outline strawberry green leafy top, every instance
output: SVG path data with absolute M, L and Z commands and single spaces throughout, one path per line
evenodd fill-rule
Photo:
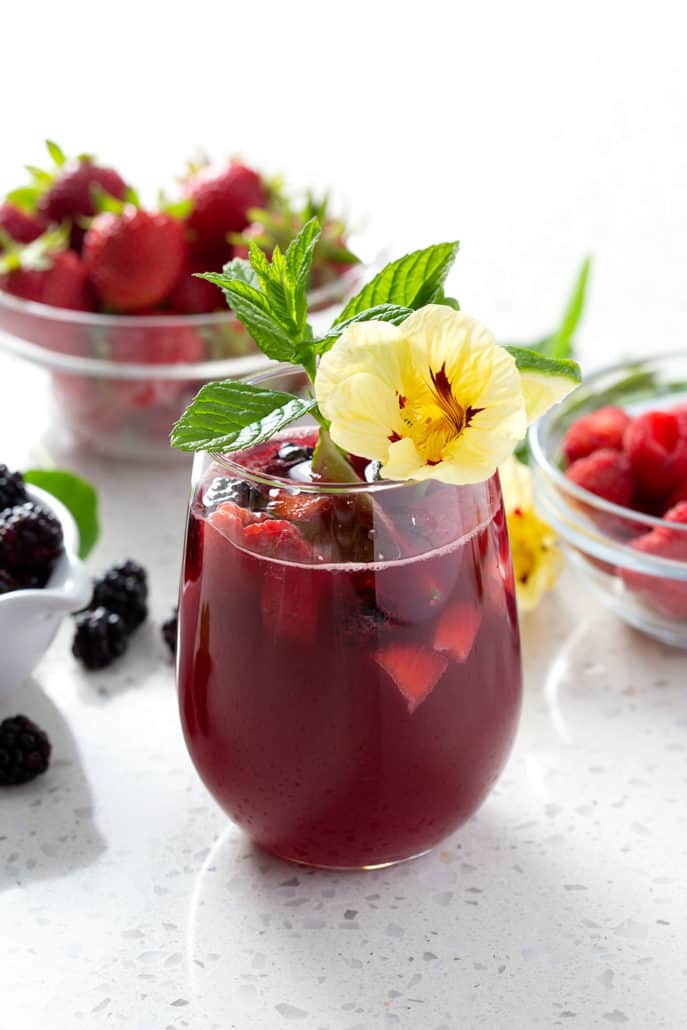
M 458 251 L 458 242 L 443 243 L 418 250 L 389 264 L 352 298 L 325 334 L 317 338 L 308 322 L 306 290 L 313 252 L 319 236 L 319 223 L 313 217 L 283 252 L 275 246 L 271 263 L 253 242 L 247 260 L 234 259 L 220 272 L 202 276 L 222 288 L 228 303 L 268 358 L 303 366 L 312 384 L 311 396 L 301 397 L 231 380 L 205 385 L 172 430 L 172 445 L 186 451 L 232 452 L 263 442 L 308 412 L 321 424 L 320 446 L 330 453 L 319 471 L 336 469 L 336 478 L 347 478 L 345 463 L 331 460 L 332 442 L 344 451 L 380 462 L 382 478 L 417 481 L 432 478 L 449 483 L 470 483 L 488 479 L 513 452 L 530 422 L 573 389 L 581 379 L 576 362 L 547 356 L 523 347 L 498 347 L 488 329 L 461 311 L 456 301 L 444 295 L 444 283 Z

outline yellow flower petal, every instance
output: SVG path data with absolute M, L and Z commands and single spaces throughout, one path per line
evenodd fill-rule
M 320 402 L 324 415 L 331 420 L 331 434 L 336 443 L 350 453 L 373 460 L 387 455 L 391 440 L 400 430 L 400 415 L 396 391 L 377 375 L 367 372 L 356 372 L 337 385 L 328 396 L 325 409 Z M 318 373 L 316 385 L 321 383 Z
M 563 564 L 563 555 L 553 531 L 538 515 L 533 505 L 530 470 L 512 456 L 499 470 L 507 518 L 518 604 L 522 612 L 530 611 L 537 607 L 545 593 L 555 585 Z
M 526 431 L 525 410 L 518 371 L 511 354 L 496 345 L 490 332 L 470 316 L 441 305 L 429 305 L 411 315 L 398 327 L 378 322 L 358 323 L 348 328 L 321 361 L 314 386 L 321 412 L 331 421 L 331 436 L 338 445 L 359 455 L 380 460 L 384 478 L 438 479 L 448 483 L 473 483 L 488 479 L 511 453 Z
M 320 409 L 325 417 L 333 421 L 335 414 L 341 407 L 337 396 L 342 384 L 358 372 L 371 373 L 393 390 L 401 389 L 401 366 L 407 359 L 407 344 L 397 327 L 385 322 L 371 321 L 352 325 L 345 331 L 335 344 L 321 359 L 316 376 L 315 389 Z

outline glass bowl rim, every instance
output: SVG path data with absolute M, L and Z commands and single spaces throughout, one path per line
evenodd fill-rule
M 205 381 L 227 377 L 248 376 L 264 368 L 268 360 L 260 351 L 232 357 L 212 358 L 203 361 L 160 364 L 129 362 L 64 353 L 26 339 L 10 329 L 5 330 L 0 323 L 0 348 L 39 365 L 59 372 L 95 378 L 177 380 L 197 379 Z M 0 313 L 5 310 L 46 325 L 55 324 L 71 325 L 76 328 L 97 330 L 198 329 L 242 324 L 231 310 L 197 314 L 123 315 L 76 311 L 24 300 L 0 289 Z M 342 287 L 353 285 L 357 277 L 376 270 L 379 254 L 370 261 L 360 261 L 334 280 L 308 293 L 308 304 L 325 309 L 346 298 L 346 292 L 341 296 Z

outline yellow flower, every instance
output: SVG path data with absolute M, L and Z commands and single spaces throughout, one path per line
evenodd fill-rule
M 382 477 L 399 480 L 435 478 L 447 483 L 473 483 L 488 479 L 513 451 L 526 429 L 527 422 L 521 380 L 512 355 L 496 344 L 490 332 L 470 316 L 442 305 L 429 305 L 411 314 L 400 326 L 373 321 L 350 325 L 320 362 L 314 387 L 320 410 L 331 423 L 331 438 L 346 451 L 381 462 Z
M 536 608 L 545 592 L 554 586 L 563 565 L 563 556 L 553 531 L 538 515 L 533 505 L 530 470 L 512 456 L 499 470 L 509 533 L 519 611 L 525 612 Z

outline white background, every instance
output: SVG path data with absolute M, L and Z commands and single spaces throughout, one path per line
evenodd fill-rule
M 499 338 L 525 340 L 547 330 L 556 318 L 581 257 L 594 254 L 594 276 L 581 347 L 588 364 L 612 359 L 620 352 L 644 353 L 682 346 L 687 316 L 687 84 L 683 26 L 678 3 L 537 2 L 403 3 L 243 2 L 85 4 L 63 2 L 4 5 L 2 33 L 3 116 L 0 149 L 0 190 L 21 180 L 23 163 L 43 160 L 42 138 L 55 137 L 68 152 L 94 151 L 147 189 L 170 181 L 199 144 L 215 154 L 241 152 L 249 161 L 287 173 L 292 182 L 333 186 L 350 200 L 354 212 L 369 216 L 379 238 L 400 248 L 458 236 L 463 244 L 452 286 L 466 309 L 491 325 Z

